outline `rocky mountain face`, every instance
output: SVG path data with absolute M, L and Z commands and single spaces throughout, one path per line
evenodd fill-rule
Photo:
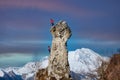
M 67 47 L 66 43 L 67 45 L 67 40 L 69 39 L 71 35 L 71 31 L 69 27 L 65 21 L 61 21 L 59 22 L 54 26 L 52 27 L 50 31 L 53 37 L 51 51 L 49 59 L 48 67 L 45 69 L 39 70 L 36 74 L 35 80 L 47 80 L 45 79 L 50 80 L 71 80 L 70 75 L 70 69 L 68 59 L 68 54 Z
M 23 80 L 22 77 L 23 76 L 17 75 L 12 71 L 11 71 L 7 73 L 5 71 L 1 70 L 0 71 L 0 80 Z
M 108 65 L 107 69 L 105 70 L 103 79 L 100 80 L 120 80 L 120 54 L 114 54 L 110 61 L 110 63 Z

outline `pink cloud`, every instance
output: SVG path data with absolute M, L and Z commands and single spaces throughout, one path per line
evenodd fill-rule
M 37 8 L 38 9 L 52 12 L 63 13 L 63 14 L 66 13 L 66 15 L 69 14 L 76 17 L 85 16 L 83 17 L 88 16 L 93 16 L 104 15 L 99 13 L 101 12 L 99 12 L 92 11 L 79 7 L 75 7 L 77 6 L 69 4 L 65 3 L 61 2 L 63 1 L 49 0 L 43 0 L 45 1 L 41 0 L 5 0 L 7 1 L 3 0 L 0 0 L 0 7 L 4 7 L 2 8 L 7 7 L 11 7 L 26 8 Z
M 48 1 L 44 0 L 46 1 L 40 0 L 5 0 L 7 1 L 2 0 L 1 2 L 0 0 L 0 6 L 3 7 L 14 7 L 27 8 L 36 8 L 50 11 L 62 10 L 63 9 L 63 5 L 59 3 L 58 2 L 53 0 L 53 1 L 46 0 Z
M 76 35 L 77 37 L 84 38 L 92 39 L 96 40 L 107 41 L 114 41 L 119 42 L 120 38 L 119 39 L 119 34 L 115 33 L 109 31 L 109 32 L 104 31 L 104 32 L 95 31 L 91 30 L 93 31 L 88 30 L 90 31 L 87 30 L 83 32 L 77 32 L 75 33 L 80 35 Z
M 26 30 L 37 30 L 37 28 L 38 30 L 38 25 L 42 25 L 40 26 L 39 27 L 42 28 L 41 26 L 43 25 L 42 22 L 42 20 L 39 24 L 32 21 L 30 21 L 18 20 L 14 21 L 16 20 L 10 20 L 12 21 L 8 21 L 4 22 L 4 26 L 8 29 L 13 29 Z M 34 27 L 33 28 L 33 26 L 34 26 Z

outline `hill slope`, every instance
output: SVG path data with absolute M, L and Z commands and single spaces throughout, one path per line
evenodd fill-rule
M 105 72 L 104 76 L 104 80 L 120 80 L 120 54 L 114 54 L 110 61 L 110 62 Z

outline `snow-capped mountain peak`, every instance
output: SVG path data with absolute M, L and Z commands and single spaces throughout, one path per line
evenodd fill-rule
M 101 65 L 102 61 L 101 62 L 102 58 L 98 53 L 96 53 L 93 51 L 87 48 L 80 48 L 82 49 L 78 49 L 74 51 L 70 51 L 68 55 L 68 58 L 70 66 L 71 71 L 73 71 L 79 73 L 90 73 L 88 72 L 93 71 Z
M 68 59 L 70 67 L 70 71 L 73 72 L 70 74 L 74 75 L 77 73 L 78 74 L 83 74 L 81 75 L 90 74 L 88 73 L 93 74 L 97 74 L 96 69 L 101 66 L 102 61 L 107 61 L 110 59 L 107 57 L 103 57 L 101 56 L 97 53 L 90 49 L 86 48 L 80 48 L 82 49 L 77 49 L 74 51 L 69 51 L 68 54 Z M 25 65 L 25 66 L 17 68 L 16 67 L 4 69 L 5 72 L 8 73 L 9 76 L 12 74 L 13 77 L 15 74 L 20 75 L 22 76 L 23 80 L 32 80 L 35 73 L 39 68 L 46 68 L 48 65 L 48 57 L 44 57 L 46 58 L 43 58 L 43 60 L 39 62 L 30 62 Z M 4 73 L 5 74 L 1 69 L 0 71 L 0 77 L 4 77 Z M 11 72 L 10 71 L 14 71 L 12 72 Z M 11 73 L 9 74 L 9 72 Z M 75 74 L 73 74 L 74 72 Z

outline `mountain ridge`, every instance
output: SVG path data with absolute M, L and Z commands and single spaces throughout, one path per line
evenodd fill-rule
M 68 55 L 68 59 L 70 66 L 70 70 L 73 78 L 77 76 L 80 80 L 81 76 L 84 78 L 87 78 L 85 77 L 89 74 L 97 75 L 96 69 L 101 65 L 102 61 L 109 61 L 109 58 L 100 56 L 99 54 L 90 49 L 86 48 L 80 48 L 82 49 L 77 49 L 74 51 L 69 51 Z M 15 74 L 20 75 L 22 76 L 23 80 L 30 80 L 32 78 L 33 80 L 35 72 L 39 69 L 40 66 L 42 68 L 40 69 L 45 68 L 46 68 L 48 64 L 48 57 L 46 57 L 42 60 L 44 61 L 38 62 L 30 62 L 25 65 L 22 67 L 12 67 L 4 69 L 3 70 L 7 73 L 11 71 L 13 71 Z M 79 77 L 78 75 L 79 73 Z

